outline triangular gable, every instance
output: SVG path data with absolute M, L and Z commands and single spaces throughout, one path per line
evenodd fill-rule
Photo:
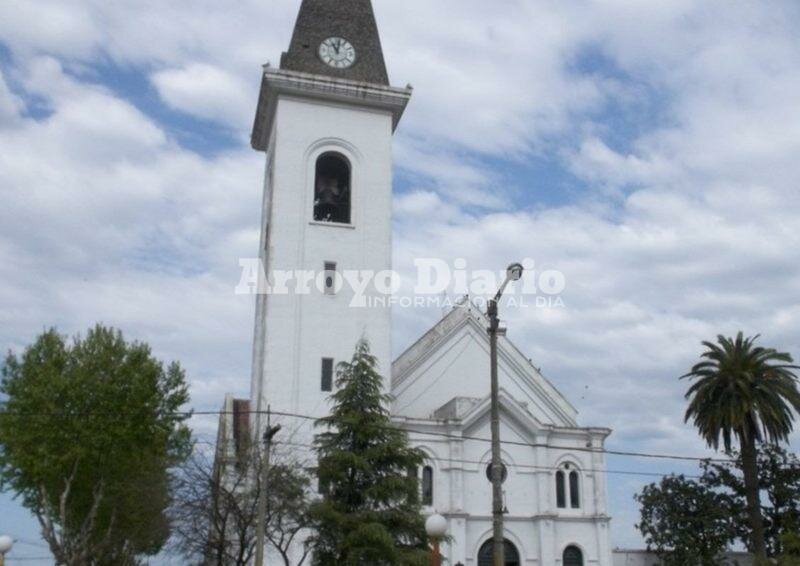
M 468 304 L 452 310 L 399 357 L 392 365 L 392 393 L 395 398 L 394 410 L 398 415 L 419 418 L 429 418 L 435 410 L 458 397 L 484 398 L 489 389 L 489 341 L 486 329 L 488 321 L 473 304 Z M 544 425 L 576 427 L 577 411 L 560 393 L 507 338 L 500 336 L 498 342 L 498 364 L 500 384 L 510 397 L 522 405 Z
M 498 400 L 501 414 L 511 417 L 502 419 L 504 423 L 509 424 L 509 421 L 513 422 L 518 430 L 525 431 L 524 440 L 535 441 L 536 432 L 552 427 L 545 425 L 529 412 L 528 408 L 517 401 L 506 391 L 501 388 L 498 395 Z M 491 398 L 488 394 L 486 397 L 477 402 L 468 410 L 461 415 L 460 420 L 462 434 L 469 435 L 489 418 L 491 410 Z

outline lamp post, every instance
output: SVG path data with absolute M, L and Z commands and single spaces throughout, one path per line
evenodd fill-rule
M 432 514 L 426 521 L 425 526 L 426 532 L 432 544 L 431 555 L 431 566 L 441 566 L 440 542 L 447 532 L 447 522 L 445 518 L 438 514 Z
M 0 538 L 0 566 L 3 566 L 6 554 L 10 551 L 13 546 L 14 542 L 13 538 L 7 535 L 2 535 Z
M 507 268 L 506 278 L 493 298 L 488 301 L 487 312 L 490 324 L 488 330 L 490 342 L 491 406 L 491 434 L 492 456 L 491 472 L 492 492 L 493 538 L 493 566 L 504 566 L 503 500 L 502 485 L 502 467 L 499 418 L 499 393 L 497 359 L 497 336 L 505 330 L 500 328 L 498 314 L 498 304 L 507 285 L 512 281 L 518 281 L 522 276 L 524 269 L 520 263 L 514 263 Z

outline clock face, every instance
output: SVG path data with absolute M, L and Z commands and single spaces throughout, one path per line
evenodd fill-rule
M 356 53 L 355 49 L 347 40 L 337 37 L 332 37 L 323 41 L 319 48 L 319 56 L 322 61 L 332 67 L 342 69 L 350 68 L 354 63 L 356 59 Z

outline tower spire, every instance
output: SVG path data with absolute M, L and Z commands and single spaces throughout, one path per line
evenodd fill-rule
M 280 69 L 304 72 L 388 86 L 389 81 L 371 0 L 302 0 L 294 31 L 288 51 L 282 54 Z M 339 60 L 340 50 L 352 48 L 353 55 Z M 336 59 L 331 60 L 326 50 Z M 322 47 L 329 39 L 333 41 Z

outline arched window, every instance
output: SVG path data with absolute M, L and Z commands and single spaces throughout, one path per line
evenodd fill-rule
M 338 153 L 328 152 L 317 158 L 314 193 L 314 221 L 348 224 L 351 222 L 351 170 L 349 162 L 345 157 Z
M 576 509 L 580 508 L 580 498 L 579 475 L 577 471 L 572 471 L 569 476 L 570 502 L 571 508 Z
M 433 468 L 430 466 L 425 466 L 422 471 L 422 505 L 429 506 L 433 506 Z
M 573 509 L 580 509 L 581 505 L 581 495 L 580 472 L 574 469 L 568 461 L 561 468 L 557 470 L 555 475 L 556 499 L 557 508 L 562 509 L 566 509 L 568 505 Z
M 505 538 L 504 543 L 504 554 L 505 566 L 520 566 L 520 559 L 518 551 L 514 544 Z M 482 545 L 478 553 L 478 566 L 492 566 L 493 562 L 493 541 L 491 538 Z
M 563 566 L 584 566 L 582 551 L 578 547 L 574 546 L 568 546 L 563 553 Z
M 560 470 L 556 472 L 556 499 L 558 508 L 566 508 L 566 494 L 565 475 L 563 471 Z

